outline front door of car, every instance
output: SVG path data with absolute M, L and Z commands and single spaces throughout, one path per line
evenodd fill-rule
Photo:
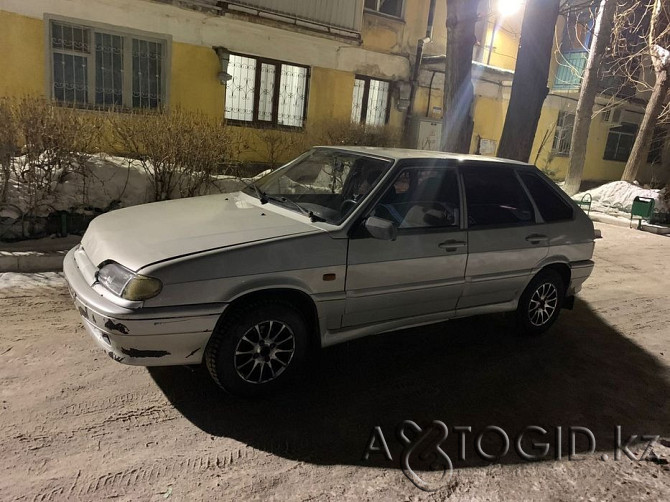
M 462 292 L 467 258 L 467 233 L 463 228 L 457 171 L 445 165 L 437 166 L 433 165 L 407 167 L 401 170 L 390 187 L 377 202 L 369 215 L 391 221 L 398 227 L 398 235 L 394 241 L 374 238 L 360 228 L 354 230 L 349 245 L 346 285 L 346 301 L 342 327 L 347 327 L 443 312 L 453 311 Z
M 466 281 L 463 294 L 458 303 L 458 310 L 467 308 L 511 302 L 519 296 L 530 279 L 533 271 L 548 254 L 548 238 L 546 224 L 537 222 L 534 207 L 513 168 L 505 166 L 469 165 L 460 169 L 465 190 L 468 230 L 469 253 L 466 271 Z

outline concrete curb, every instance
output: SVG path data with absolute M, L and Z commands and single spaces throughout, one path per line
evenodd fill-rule
M 17 273 L 56 272 L 62 271 L 64 258 L 67 252 L 61 251 L 59 252 L 46 253 L 32 252 L 16 252 L 14 253 L 0 252 L 0 273 L 10 272 Z
M 625 227 L 630 227 L 630 220 L 623 218 L 602 213 L 591 211 L 589 215 L 590 219 L 594 222 L 610 224 Z M 634 220 L 633 225 L 636 226 L 638 221 Z

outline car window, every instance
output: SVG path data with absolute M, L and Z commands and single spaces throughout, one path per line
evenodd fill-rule
M 492 225 L 503 226 L 513 226 L 534 223 L 534 211 L 530 201 L 512 169 L 505 167 L 488 167 L 482 166 L 463 169 L 462 174 L 465 186 L 468 216 L 468 227 L 473 228 Z
M 392 161 L 369 157 L 363 154 L 343 150 L 315 149 L 308 152 L 294 161 L 256 181 L 256 188 L 273 204 L 283 205 L 288 208 L 330 223 L 338 224 L 345 220 L 366 197 L 392 165 Z M 245 189 L 248 194 L 257 196 L 256 189 L 251 185 Z
M 547 182 L 536 175 L 532 173 L 519 173 L 522 180 L 528 190 L 545 222 L 550 222 L 573 219 L 573 209 Z
M 438 228 L 459 227 L 459 210 L 460 206 L 457 176 L 455 170 L 442 168 L 428 167 L 426 168 L 409 168 L 402 171 L 379 201 L 374 211 L 375 216 L 392 221 L 397 224 L 399 229 L 422 228 Z

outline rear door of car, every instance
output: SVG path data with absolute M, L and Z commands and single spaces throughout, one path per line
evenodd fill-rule
M 536 208 L 512 166 L 482 162 L 465 164 L 460 169 L 465 195 L 469 250 L 464 291 L 458 303 L 458 309 L 497 305 L 507 307 L 516 300 L 528 282 L 533 271 L 547 255 L 549 239 L 546 226 L 538 217 Z
M 393 181 L 367 214 L 394 222 L 399 227 L 396 241 L 374 239 L 359 224 L 350 237 L 346 285 L 346 301 L 343 327 L 400 319 L 455 310 L 456 304 L 463 289 L 467 252 L 467 233 L 464 228 L 459 183 L 456 168 L 447 166 L 447 161 L 417 162 L 407 164 L 399 170 Z
M 573 205 L 556 185 L 535 169 L 520 169 L 518 173 L 520 178 L 534 202 L 549 237 L 549 257 L 551 261 L 571 263 L 587 260 L 591 258 L 593 249 L 593 238 L 592 225 L 587 216 Z

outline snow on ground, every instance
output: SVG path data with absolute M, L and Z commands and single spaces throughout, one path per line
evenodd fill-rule
M 16 290 L 21 290 L 47 287 L 54 288 L 61 288 L 67 285 L 63 273 L 59 272 L 31 273 L 14 273 L 8 272 L 6 273 L 0 273 L 0 290 L 5 290 L 9 289 Z
M 571 198 L 580 201 L 585 194 L 591 194 L 592 198 L 592 204 L 591 209 L 602 212 L 619 212 L 630 213 L 635 196 L 647 197 L 655 199 L 655 212 L 668 212 L 670 209 L 663 199 L 664 189 L 646 189 L 636 184 L 624 181 L 615 181 L 575 195 Z

